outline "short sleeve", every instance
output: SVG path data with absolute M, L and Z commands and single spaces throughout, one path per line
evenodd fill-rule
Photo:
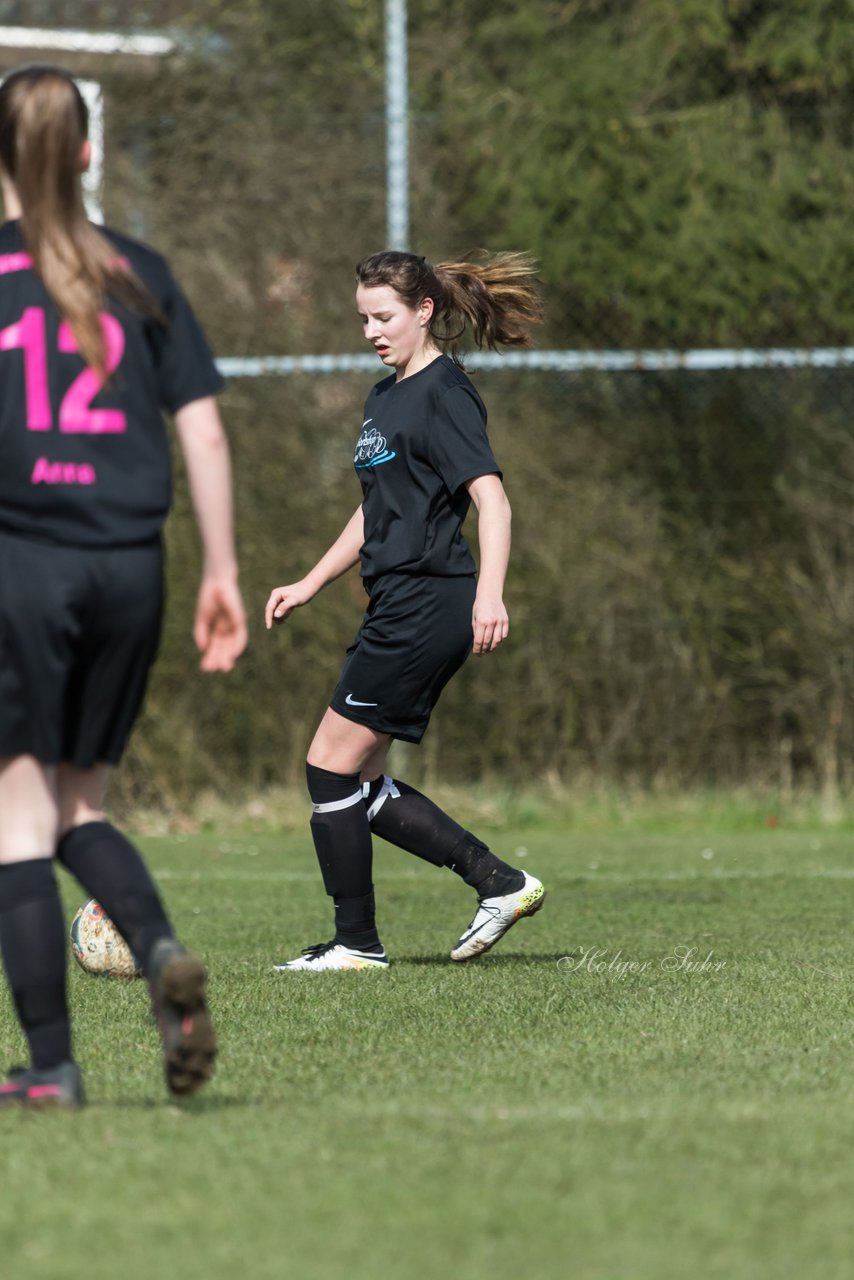
M 502 474 L 489 445 L 486 430 L 486 412 L 478 396 L 467 387 L 461 385 L 449 388 L 439 400 L 430 439 L 430 461 L 450 492 L 454 493 L 467 481 L 483 474 Z
M 167 323 L 158 354 L 158 378 L 160 403 L 173 414 L 192 401 L 220 392 L 225 383 L 216 366 L 211 349 L 190 305 L 171 273 L 167 272 L 166 289 L 162 301 Z

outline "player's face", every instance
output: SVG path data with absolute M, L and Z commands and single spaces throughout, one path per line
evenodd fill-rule
M 365 336 L 385 364 L 404 374 L 410 364 L 421 357 L 428 335 L 428 326 L 433 304 L 428 299 L 416 309 L 410 308 L 392 287 L 384 285 L 365 286 L 359 285 L 356 295 L 356 305 L 363 327 Z

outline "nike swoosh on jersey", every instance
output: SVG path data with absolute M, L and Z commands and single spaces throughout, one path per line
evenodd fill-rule
M 352 695 L 348 693 L 345 699 L 346 705 L 357 707 L 374 707 L 379 704 L 375 702 L 368 702 L 358 701 L 352 698 Z

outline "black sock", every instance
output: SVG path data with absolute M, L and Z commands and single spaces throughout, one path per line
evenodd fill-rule
M 125 940 L 146 976 L 152 948 L 159 939 L 174 935 L 156 887 L 137 849 L 117 829 L 107 822 L 90 822 L 73 828 L 61 838 L 57 851 L 58 858 L 90 895 L 97 900 Z
M 365 802 L 372 831 L 389 842 L 437 866 L 447 866 L 477 891 L 480 897 L 502 896 L 520 889 L 524 884 L 524 874 L 501 860 L 475 836 L 460 826 L 427 797 L 405 783 L 382 776 L 370 784 Z
M 71 1059 L 71 1037 L 66 995 L 66 927 L 51 857 L 0 865 L 0 947 L 17 1014 L 28 1043 L 33 1067 L 47 1070 Z
M 326 891 L 335 904 L 336 941 L 361 950 L 379 950 L 381 946 L 375 923 L 372 877 L 372 842 L 358 774 L 338 774 L 307 764 L 306 771 L 309 794 L 313 803 L 311 831 Z
M 336 932 L 335 940 L 357 950 L 381 952 L 382 948 L 375 924 L 375 904 L 373 890 L 364 895 L 350 898 L 334 897 Z

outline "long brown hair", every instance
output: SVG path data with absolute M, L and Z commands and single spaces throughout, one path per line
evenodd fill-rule
M 106 374 L 105 344 L 100 318 L 108 293 L 132 309 L 161 318 L 157 302 L 118 252 L 87 218 L 81 190 L 81 152 L 88 135 L 88 109 L 73 78 L 58 67 L 30 65 L 11 73 L 0 86 L 0 164 L 17 192 L 22 210 L 20 225 L 24 244 L 32 259 L 33 266 L 64 319 L 69 323 L 83 359 L 105 380 Z
M 434 309 L 429 328 L 430 337 L 440 346 L 450 345 L 453 349 L 468 327 L 477 346 L 494 350 L 500 345 L 531 345 L 530 327 L 542 320 L 542 305 L 536 279 L 536 263 L 528 254 L 516 252 L 489 254 L 482 250 L 461 260 L 445 262 L 433 266 L 423 258 L 407 252 L 387 250 L 364 257 L 356 267 L 358 283 L 365 286 L 387 285 L 395 290 L 409 308 L 415 309 L 426 297 L 433 299 Z

